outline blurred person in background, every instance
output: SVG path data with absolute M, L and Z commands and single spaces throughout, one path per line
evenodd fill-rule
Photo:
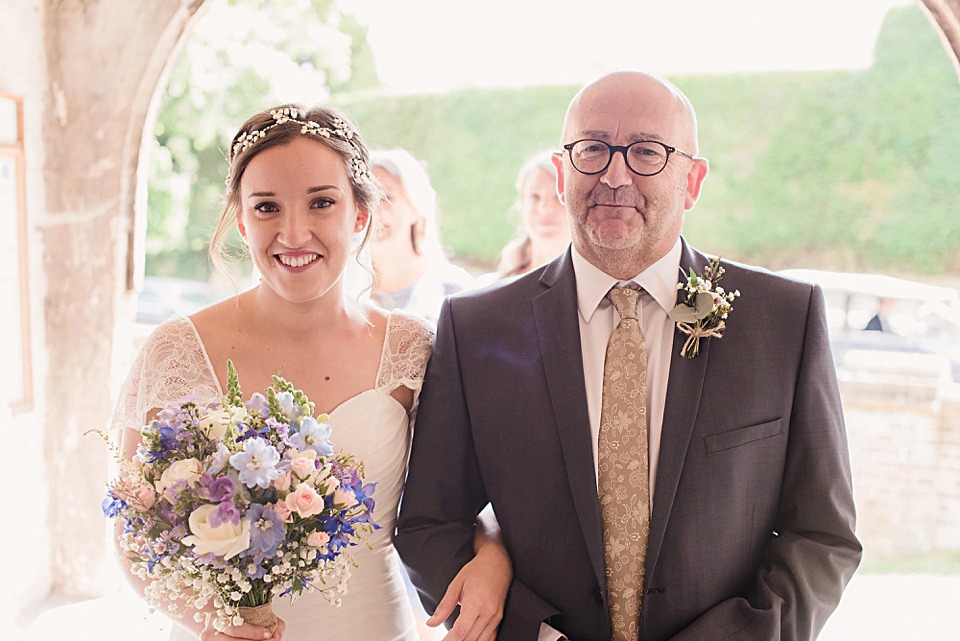
M 372 301 L 387 310 L 400 309 L 436 322 L 442 301 L 445 297 L 473 286 L 473 278 L 467 271 L 449 262 L 441 245 L 437 223 L 437 197 L 424 166 L 405 149 L 372 152 L 372 172 L 382 186 L 385 198 L 380 211 L 380 223 L 375 230 L 370 249 L 375 278 L 371 292 Z
M 516 237 L 503 248 L 497 270 L 498 277 L 503 278 L 523 274 L 551 260 L 565 251 L 571 240 L 566 211 L 556 192 L 557 172 L 551 160 L 551 151 L 542 151 L 528 158 L 520 170 L 516 181 L 517 199 L 512 208 L 520 213 L 520 225 Z

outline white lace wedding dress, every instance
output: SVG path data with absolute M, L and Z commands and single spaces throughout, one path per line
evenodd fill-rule
M 400 562 L 391 541 L 407 465 L 411 436 L 407 411 L 389 393 L 401 385 L 413 390 L 416 404 L 430 350 L 431 330 L 417 318 L 395 310 L 389 316 L 375 387 L 350 398 L 328 414 L 335 450 L 353 453 L 364 463 L 367 482 L 376 482 L 374 519 L 382 527 L 369 537 L 372 550 L 363 544 L 349 548 L 357 563 L 339 609 L 315 593 L 305 593 L 291 606 L 288 596 L 273 603 L 276 613 L 287 622 L 284 641 L 343 639 L 377 641 L 416 641 L 416 627 L 400 569 Z M 134 364 L 120 396 L 113 428 L 144 426 L 147 413 L 191 393 L 200 403 L 219 401 L 223 395 L 202 342 L 191 320 L 178 316 L 162 324 L 151 334 Z M 176 625 L 170 639 L 192 639 L 191 635 Z

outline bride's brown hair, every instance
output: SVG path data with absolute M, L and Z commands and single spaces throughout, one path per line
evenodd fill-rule
M 209 258 L 217 268 L 226 273 L 226 237 L 236 224 L 240 209 L 240 183 L 247 166 L 256 155 L 269 148 L 288 144 L 300 135 L 309 136 L 336 152 L 343 160 L 356 205 L 367 212 L 370 216 L 360 247 L 366 243 L 369 237 L 374 215 L 382 197 L 380 188 L 369 171 L 370 159 L 368 148 L 356 129 L 343 113 L 331 108 L 315 107 L 306 112 L 300 105 L 288 104 L 263 111 L 253 116 L 242 125 L 232 140 L 228 154 L 229 166 L 223 207 L 209 246 Z

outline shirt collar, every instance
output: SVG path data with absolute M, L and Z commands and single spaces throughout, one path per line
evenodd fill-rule
M 668 313 L 676 304 L 680 259 L 682 248 L 680 238 L 669 252 L 656 262 L 630 280 L 643 287 L 656 302 Z M 586 322 L 590 322 L 594 313 L 605 297 L 608 291 L 619 281 L 585 259 L 575 248 L 572 247 L 572 262 L 576 278 L 578 305 L 579 312 Z

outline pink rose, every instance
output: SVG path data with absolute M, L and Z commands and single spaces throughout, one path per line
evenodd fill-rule
M 314 489 L 305 483 L 300 483 L 285 499 L 286 504 L 289 509 L 296 512 L 302 517 L 309 517 L 320 513 L 324 508 L 324 499 Z
M 284 474 L 279 477 L 272 482 L 272 486 L 278 490 L 285 490 L 289 489 L 291 481 L 291 471 L 287 470 Z
M 277 501 L 276 503 L 267 505 L 266 507 L 275 511 L 284 523 L 292 523 L 292 513 L 290 509 L 284 501 Z
M 144 511 L 148 510 L 155 504 L 156 496 L 156 492 L 151 488 L 147 486 L 141 486 L 136 491 L 136 498 L 137 500 L 134 505 L 135 508 Z
M 333 499 L 333 504 L 345 506 L 343 509 L 348 509 L 358 504 L 355 494 L 352 491 L 339 489 L 334 492 Z
M 295 452 L 291 458 L 291 470 L 295 473 L 299 480 L 311 481 L 316 474 L 317 470 L 316 466 L 317 452 L 309 449 L 302 452 Z
M 319 548 L 325 545 L 329 542 L 330 538 L 327 533 L 320 531 L 315 531 L 308 536 L 307 543 L 310 546 Z
M 322 487 L 325 493 L 329 493 L 339 488 L 340 484 L 339 480 L 335 477 L 332 476 L 332 469 L 330 464 L 326 464 L 319 469 L 318 469 L 313 479 L 312 479 L 315 486 L 319 488 Z

